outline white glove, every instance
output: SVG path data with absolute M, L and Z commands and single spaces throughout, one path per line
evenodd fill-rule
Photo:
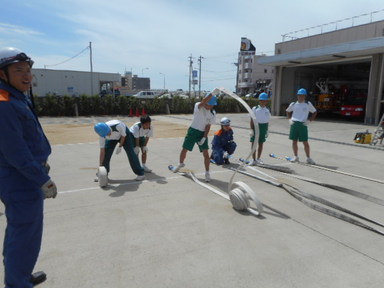
M 249 136 L 252 137 L 254 136 L 254 131 L 255 130 L 251 129 L 249 131 Z
M 135 147 L 134 148 L 135 155 L 136 153 L 138 155 L 140 152 L 140 148 L 141 147 L 137 146 Z
M 122 148 L 123 147 L 119 146 L 116 148 L 115 154 L 117 155 L 121 152 Z
M 303 126 L 308 126 L 311 121 L 310 120 L 306 120 L 303 124 L 305 125 Z
M 148 150 L 147 146 L 143 146 L 142 148 L 142 152 L 145 153 L 149 152 L 148 151 Z
M 55 183 L 54 183 L 51 179 L 47 181 L 41 188 L 44 194 L 45 198 L 55 198 L 57 195 L 57 188 Z
M 293 125 L 294 121 L 291 119 L 289 119 L 289 124 L 292 125 Z
M 209 94 L 212 94 L 213 96 L 217 96 L 216 95 L 221 93 L 221 90 L 217 88 L 216 88 Z
M 199 141 L 196 143 L 200 146 L 203 145 L 207 138 L 206 137 L 202 137 L 200 141 Z

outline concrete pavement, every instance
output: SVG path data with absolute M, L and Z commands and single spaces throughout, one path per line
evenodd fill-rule
M 46 200 L 43 244 L 36 270 L 45 270 L 49 279 L 39 287 L 59 288 L 78 287 L 178 287 L 344 287 L 382 288 L 384 284 L 384 236 L 321 213 L 304 205 L 282 189 L 244 175 L 236 174 L 235 181 L 243 181 L 253 188 L 264 205 L 264 213 L 259 217 L 233 210 L 231 203 L 185 177 L 170 172 L 166 166 L 177 163 L 183 137 L 166 138 L 156 135 L 156 139 L 150 140 L 148 162 L 154 173 L 148 173 L 145 181 L 137 182 L 124 154 L 113 155 L 110 174 L 111 184 L 103 190 L 93 181 L 98 163 L 98 144 L 96 136 L 87 143 L 55 145 L 50 160 L 52 177 L 61 191 L 56 199 Z M 327 167 L 383 181 L 383 148 L 367 149 L 367 145 L 353 143 L 354 134 L 375 127 L 352 123 L 339 123 L 318 120 L 310 125 L 312 159 Z M 379 183 L 269 158 L 269 152 L 282 156 L 292 155 L 291 143 L 288 139 L 288 121 L 281 117 L 273 117 L 262 157 L 265 163 L 290 167 L 298 174 L 328 183 L 346 187 L 383 200 L 384 185 Z M 298 180 L 275 171 L 260 168 L 259 170 L 309 193 L 319 196 L 367 217 L 384 222 L 383 206 L 320 186 Z M 247 156 L 250 149 L 248 132 L 249 118 L 247 114 L 230 114 L 238 147 L 234 159 Z M 227 192 L 228 181 L 234 172 L 219 166 L 211 165 L 212 182 L 208 184 L 221 191 Z M 204 173 L 202 156 L 196 148 L 187 155 L 186 164 L 202 180 Z M 153 115 L 153 124 L 156 130 L 156 121 L 166 121 L 189 126 L 192 115 Z M 42 125 L 55 122 L 96 123 L 103 118 L 42 118 Z M 0 215 L 0 238 L 4 237 L 5 217 Z M 303 148 L 299 145 L 300 159 L 305 160 Z M 248 167 L 247 172 L 260 175 Z M 368 224 L 380 230 L 384 228 L 373 224 Z M 0 269 L 0 279 L 4 275 Z

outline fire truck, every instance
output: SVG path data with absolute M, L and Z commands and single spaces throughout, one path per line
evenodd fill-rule
M 346 81 L 338 80 L 320 79 L 315 83 L 319 90 L 319 93 L 312 94 L 310 100 L 313 101 L 315 108 L 321 113 L 336 113 L 346 117 L 362 117 L 365 113 L 365 107 L 367 96 L 367 83 L 362 81 Z

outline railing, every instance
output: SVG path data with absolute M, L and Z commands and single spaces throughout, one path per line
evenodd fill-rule
M 327 23 L 311 27 L 295 31 L 284 34 L 282 34 L 282 42 L 288 41 L 310 36 L 312 35 L 325 33 L 342 29 L 353 27 L 357 25 L 361 25 L 370 23 L 384 19 L 384 9 L 375 11 L 348 18 L 343 19 Z

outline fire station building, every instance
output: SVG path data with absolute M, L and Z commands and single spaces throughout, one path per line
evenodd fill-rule
M 339 113 L 346 117 L 351 116 L 361 116 L 365 124 L 377 124 L 383 112 L 384 99 L 383 95 L 384 79 L 384 21 L 377 21 L 366 24 L 332 31 L 302 38 L 291 37 L 286 41 L 283 37 L 283 42 L 275 44 L 275 55 L 258 58 L 258 65 L 266 65 L 274 67 L 274 73 L 271 112 L 275 115 L 285 115 L 285 109 L 292 101 L 296 101 L 296 93 L 299 88 L 305 88 L 308 92 L 308 100 L 313 103 L 319 112 L 330 113 Z

